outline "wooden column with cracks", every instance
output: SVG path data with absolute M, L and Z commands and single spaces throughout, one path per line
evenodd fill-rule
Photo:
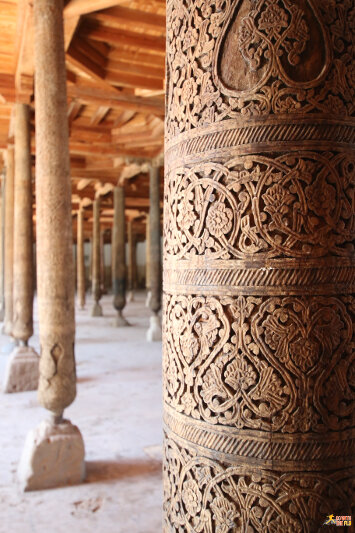
M 9 145 L 6 155 L 6 167 L 5 190 L 5 254 L 4 265 L 5 269 L 4 274 L 4 289 L 5 309 L 3 329 L 3 333 L 10 336 L 12 335 L 13 319 L 13 264 L 14 242 L 14 147 Z
M 66 80 L 63 27 L 63 0 L 35 0 L 34 5 L 36 125 L 36 190 L 37 212 L 37 275 L 40 339 L 41 350 L 40 361 L 39 401 L 50 413 L 50 417 L 28 434 L 18 470 L 19 479 L 23 490 L 42 489 L 81 482 L 85 472 L 83 439 L 78 428 L 63 418 L 64 409 L 74 401 L 76 394 L 76 374 L 74 350 L 75 332 L 74 307 L 74 274 L 72 237 L 71 188 L 68 133 Z
M 127 236 L 128 234 L 128 287 L 129 291 L 127 297 L 127 301 L 130 302 L 134 301 L 134 292 L 136 288 L 137 265 L 136 252 L 136 237 L 133 228 L 134 224 L 134 220 L 130 219 L 128 223 Z
M 86 297 L 85 274 L 85 264 L 84 241 L 84 210 L 82 205 L 78 211 L 77 218 L 77 297 L 79 309 L 85 309 Z
M 114 218 L 112 236 L 112 265 L 113 269 L 112 274 L 112 281 L 114 298 L 113 305 L 117 312 L 117 316 L 115 319 L 115 326 L 120 327 L 129 325 L 127 321 L 123 316 L 122 312 L 126 304 L 126 284 L 127 278 L 126 255 L 126 234 L 125 211 L 125 192 L 123 186 L 118 186 L 114 188 Z
M 150 199 L 149 222 L 149 273 L 150 277 L 149 281 L 150 291 L 149 307 L 152 314 L 150 318 L 150 326 L 147 332 L 147 340 L 151 342 L 154 341 L 161 341 L 162 336 L 159 312 L 161 308 L 161 293 L 162 289 L 161 282 L 162 278 L 161 265 L 161 238 L 160 215 L 160 178 L 159 167 L 156 165 L 151 165 L 149 170 L 150 180 Z
M 354 335 L 354 109 L 354 1 L 325 2 L 309 0 L 223 0 L 167 0 L 167 94 L 164 259 L 164 399 L 165 405 L 164 532 L 317 533 L 329 514 L 354 516 Z
M 35 350 L 28 345 L 28 340 L 33 334 L 33 295 L 34 291 L 33 230 L 32 201 L 31 153 L 30 140 L 30 110 L 28 105 L 19 103 L 15 106 L 15 152 L 14 207 L 14 242 L 13 265 L 13 316 L 12 335 L 19 345 L 15 348 L 10 357 L 6 368 L 4 384 L 4 391 L 9 393 L 36 390 L 38 386 L 39 370 L 38 371 L 39 358 Z
M 94 302 L 91 315 L 94 317 L 99 317 L 103 316 L 102 308 L 100 303 L 101 295 L 102 295 L 100 278 L 101 270 L 101 253 L 100 222 L 100 196 L 94 199 L 93 210 L 93 227 L 92 250 L 92 293 L 94 298 Z

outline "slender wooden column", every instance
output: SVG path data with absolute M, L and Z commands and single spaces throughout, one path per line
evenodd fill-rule
M 85 266 L 84 243 L 84 210 L 81 206 L 78 212 L 77 229 L 77 295 L 79 307 L 80 309 L 84 309 L 86 300 L 85 273 Z
M 164 344 L 165 454 L 165 532 L 270 532 L 315 533 L 321 530 L 327 514 L 354 516 L 354 334 L 354 147 L 354 68 L 350 52 L 354 45 L 354 1 L 273 0 L 205 1 L 167 0 L 167 108 L 165 166 Z
M 114 299 L 113 304 L 118 314 L 116 318 L 115 324 L 117 327 L 129 325 L 127 321 L 123 316 L 122 313 L 126 303 L 126 275 L 127 271 L 126 264 L 126 253 L 125 249 L 126 245 L 125 201 L 124 187 L 120 186 L 114 188 L 114 217 L 112 246 L 113 262 L 113 267 L 112 278 Z
M 150 278 L 149 282 L 151 294 L 149 304 L 152 314 L 150 322 L 150 327 L 147 333 L 147 341 L 161 341 L 161 332 L 160 319 L 158 315 L 161 308 L 161 243 L 160 214 L 160 199 L 159 168 L 156 166 L 150 166 L 150 208 L 149 217 L 150 221 L 149 226 L 149 250 Z
M 14 227 L 13 282 L 13 322 L 12 335 L 19 344 L 12 353 L 9 359 L 5 375 L 4 392 L 18 392 L 38 389 L 38 369 L 39 359 L 37 354 L 28 344 L 28 340 L 33 334 L 33 294 L 34 290 L 33 263 L 33 232 L 32 199 L 31 157 L 30 140 L 30 111 L 28 106 L 24 104 L 17 104 L 15 110 L 15 169 L 14 192 Z
M 93 227 L 92 250 L 92 292 L 94 299 L 94 303 L 91 316 L 98 317 L 103 315 L 100 303 L 101 295 L 101 258 L 100 225 L 100 198 L 95 198 L 93 206 Z
M 149 212 L 146 217 L 146 288 L 147 292 L 146 303 L 146 307 L 149 307 L 151 295 L 150 284 L 150 219 Z
M 106 292 L 106 282 L 105 261 L 105 231 L 103 228 L 100 232 L 100 270 L 101 290 L 101 294 L 105 294 Z
M 0 319 L 1 323 L 4 319 L 5 313 L 5 301 L 4 288 L 5 266 L 5 242 L 4 244 L 5 236 L 5 180 L 4 175 L 1 181 L 1 191 L 0 206 L 1 204 L 0 221 L 1 226 L 0 229 Z
M 51 412 L 51 417 L 28 435 L 19 468 L 20 481 L 25 490 L 41 489 L 68 483 L 80 482 L 84 474 L 84 447 L 79 429 L 63 418 L 63 410 L 72 403 L 76 394 L 76 377 L 74 351 L 75 330 L 74 313 L 74 277 L 72 237 L 71 188 L 68 135 L 66 81 L 63 27 L 63 0 L 35 0 L 34 5 L 36 124 L 36 190 L 37 212 L 37 280 L 41 351 L 40 364 L 39 399 L 42 405 Z
M 136 273 L 137 269 L 136 260 L 136 238 L 133 229 L 133 220 L 129 220 L 128 225 L 128 283 L 129 293 L 127 299 L 130 302 L 134 300 L 134 291 L 136 287 Z
M 5 307 L 5 311 L 3 331 L 6 335 L 12 335 L 13 321 L 13 264 L 14 242 L 14 150 L 13 146 L 9 146 L 7 152 L 7 160 L 5 186 L 5 270 L 4 285 Z

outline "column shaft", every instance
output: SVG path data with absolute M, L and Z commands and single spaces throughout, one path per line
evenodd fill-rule
M 93 266 L 92 287 L 92 291 L 96 302 L 99 302 L 101 296 L 100 277 L 101 264 L 100 251 L 100 199 L 98 198 L 94 200 L 93 213 Z
M 131 295 L 130 293 L 131 298 L 133 296 L 133 292 L 136 287 L 137 268 L 136 263 L 136 238 L 133 229 L 133 220 L 130 220 L 128 224 L 128 285 Z
M 113 282 L 114 306 L 117 311 L 121 312 L 125 306 L 126 302 L 126 253 L 125 249 L 126 245 L 125 203 L 125 199 L 124 188 L 120 186 L 114 188 L 114 214 L 113 237 L 113 246 L 112 250 L 113 256 Z
M 1 197 L 0 201 L 1 203 L 0 222 L 1 226 L 0 231 L 0 321 L 4 321 L 5 311 L 5 295 L 4 293 L 5 287 L 4 288 L 5 277 L 5 222 L 5 178 L 1 179 Z
M 339 515 L 354 515 L 353 481 L 354 477 L 354 381 L 353 342 L 355 268 L 354 263 L 354 69 L 349 51 L 354 47 L 354 2 L 286 0 L 197 1 L 167 0 L 167 104 L 165 178 L 164 322 L 165 479 L 164 532 L 268 532 L 317 533 L 330 512 Z
M 159 168 L 153 165 L 150 169 L 150 208 L 149 217 L 150 221 L 149 226 L 149 244 L 150 284 L 151 296 L 149 305 L 151 310 L 156 314 L 160 311 L 161 305 L 161 239 L 160 216 L 160 183 Z
M 85 267 L 84 244 L 84 211 L 81 207 L 78 212 L 77 229 L 77 295 L 79 306 L 82 310 L 85 306 L 86 293 L 85 280 Z
M 146 287 L 147 291 L 150 291 L 150 217 L 148 213 L 146 220 Z
M 36 99 L 36 187 L 37 211 L 37 278 L 41 350 L 39 396 L 42 405 L 55 413 L 62 413 L 64 408 L 72 403 L 76 394 L 76 379 L 74 355 L 74 275 L 72 237 L 71 192 L 70 167 L 68 144 L 66 77 L 61 0 L 35 0 L 34 5 L 35 37 Z
M 5 261 L 4 284 L 5 308 L 3 332 L 8 335 L 12 335 L 13 321 L 13 265 L 14 243 L 14 147 L 9 147 L 7 151 L 7 161 L 5 187 Z
M 24 104 L 17 104 L 15 122 L 15 190 L 14 195 L 15 199 L 14 216 L 14 261 L 13 274 L 14 278 L 13 295 L 13 336 L 18 340 L 26 343 L 33 333 L 33 233 L 32 200 L 31 156 L 30 141 L 30 111 L 28 106 Z

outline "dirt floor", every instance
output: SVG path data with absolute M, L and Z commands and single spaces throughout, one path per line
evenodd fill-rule
M 87 475 L 85 483 L 78 486 L 22 494 L 17 484 L 16 469 L 27 432 L 38 424 L 48 414 L 38 404 L 36 392 L 0 395 L 0 533 L 161 533 L 161 449 L 162 433 L 161 410 L 161 343 L 147 343 L 145 337 L 149 322 L 149 311 L 144 307 L 145 293 L 138 293 L 135 301 L 127 304 L 125 315 L 132 327 L 119 329 L 112 326 L 115 313 L 110 295 L 103 298 L 104 318 L 90 318 L 92 301 L 88 301 L 85 311 L 77 311 L 76 355 L 78 380 L 78 392 L 76 402 L 65 411 L 65 416 L 80 428 L 85 442 Z M 37 350 L 39 346 L 37 317 L 35 312 L 35 335 L 29 343 Z M 2 380 L 8 355 L 0 352 L 0 376 Z M 9 341 L 8 337 L 0 335 L 0 349 L 4 350 Z

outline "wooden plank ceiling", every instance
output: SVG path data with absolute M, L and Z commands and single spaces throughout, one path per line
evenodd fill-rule
M 164 126 L 165 0 L 68 0 L 65 5 L 64 16 L 68 98 L 68 118 L 70 130 L 70 142 L 73 214 L 81 204 L 89 207 L 97 193 L 103 197 L 103 222 L 108 228 L 112 220 L 112 188 L 119 182 L 125 182 L 127 201 L 127 216 L 140 218 L 149 209 L 147 161 L 160 156 L 163 150 Z M 33 164 L 35 168 L 35 122 L 33 40 L 33 9 L 31 0 L 0 0 L 0 151 L 4 151 L 13 140 L 13 106 L 16 101 L 28 103 L 32 109 L 32 142 Z

